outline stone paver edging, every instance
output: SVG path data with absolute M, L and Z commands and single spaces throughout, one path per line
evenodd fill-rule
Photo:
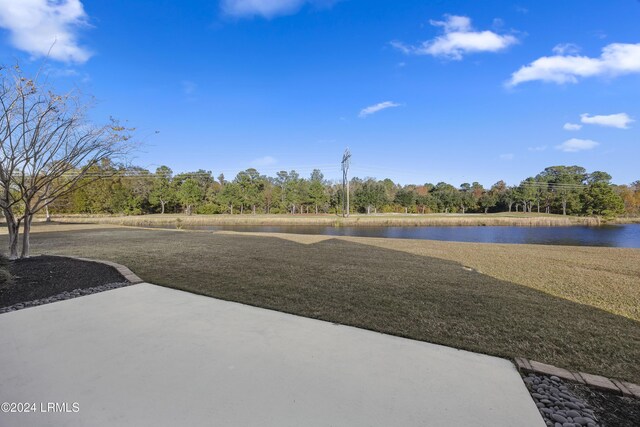
M 571 371 L 551 365 L 546 364 L 519 357 L 515 359 L 515 363 L 519 371 L 554 376 L 567 380 L 587 385 L 594 388 L 610 392 L 627 397 L 634 397 L 640 399 L 640 385 L 635 384 L 615 379 L 610 379 L 603 376 Z
M 91 259 L 74 256 L 67 256 L 67 257 L 83 261 L 99 263 L 107 265 L 112 267 L 116 269 L 126 280 L 132 284 L 137 284 L 145 282 L 127 267 L 123 265 L 109 261 L 103 260 Z

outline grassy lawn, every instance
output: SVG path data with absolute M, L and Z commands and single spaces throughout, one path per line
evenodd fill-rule
M 640 250 L 632 249 L 488 244 L 318 236 L 252 234 L 157 230 L 89 225 L 38 225 L 32 237 L 34 253 L 81 255 L 124 263 L 146 281 L 210 296 L 503 357 L 522 356 L 572 369 L 640 382 Z

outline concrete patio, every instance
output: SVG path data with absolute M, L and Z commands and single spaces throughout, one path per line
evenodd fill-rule
M 36 413 L 0 413 L 0 426 L 313 426 L 545 426 L 543 420 L 511 361 L 224 301 L 144 283 L 97 294 L 0 315 L 0 402 L 36 402 Z M 42 412 L 40 404 L 67 403 L 71 412 Z M 79 410 L 73 413 L 73 402 Z

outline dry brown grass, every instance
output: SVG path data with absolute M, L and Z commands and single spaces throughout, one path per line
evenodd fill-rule
M 109 224 L 133 226 L 197 226 L 254 226 L 267 225 L 271 226 L 300 225 L 333 226 L 337 227 L 346 226 L 502 226 L 543 226 L 600 225 L 600 219 L 592 217 L 577 217 L 560 215 L 500 213 L 501 214 L 435 214 L 419 215 L 415 214 L 353 215 L 348 218 L 344 218 L 333 215 L 195 215 L 191 216 L 170 214 L 161 215 L 119 216 L 58 215 L 54 218 L 57 222 Z
M 146 281 L 210 296 L 504 357 L 523 356 L 572 369 L 640 382 L 640 316 L 637 310 L 640 292 L 640 249 L 507 245 L 340 237 L 222 233 L 101 227 L 75 230 L 71 226 L 40 226 L 52 232 L 33 233 L 33 249 L 35 253 L 78 255 L 115 261 L 127 265 Z
M 612 223 L 619 224 L 640 224 L 640 216 L 624 216 L 615 219 L 611 221 Z

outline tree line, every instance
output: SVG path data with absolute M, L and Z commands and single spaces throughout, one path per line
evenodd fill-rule
M 120 168 L 106 160 L 90 167 L 77 189 L 58 199 L 50 205 L 51 212 L 87 214 L 146 214 L 150 213 L 221 214 L 342 214 L 344 191 L 342 183 L 326 180 L 320 170 L 316 169 L 307 177 L 300 176 L 295 170 L 278 172 L 275 176 L 267 176 L 252 168 L 240 172 L 230 181 L 222 174 L 216 177 L 209 171 L 202 170 L 176 174 L 167 166 L 161 166 L 153 172 L 140 167 Z M 594 215 L 611 217 L 623 214 L 640 215 L 640 180 L 628 185 L 612 185 L 609 173 L 598 171 L 589 173 L 581 166 L 553 166 L 515 185 L 508 185 L 502 180 L 487 189 L 477 182 L 454 185 L 443 182 L 418 185 L 399 185 L 390 179 L 350 178 L 351 213 L 459 213 L 532 212 L 571 215 Z

